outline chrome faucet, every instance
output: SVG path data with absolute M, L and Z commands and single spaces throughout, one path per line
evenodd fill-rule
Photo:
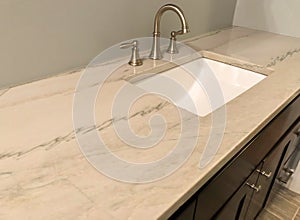
M 182 10 L 177 6 L 172 4 L 167 4 L 163 6 L 157 11 L 157 12 L 155 16 L 154 24 L 153 41 L 152 48 L 151 52 L 149 56 L 151 59 L 158 60 L 162 58 L 162 56 L 160 48 L 160 23 L 161 17 L 163 13 L 169 10 L 173 11 L 179 16 L 181 23 L 181 30 L 177 31 L 173 31 L 171 34 L 170 45 L 168 51 L 170 53 L 176 53 L 177 51 L 175 43 L 176 39 L 176 35 L 179 35 L 184 34 L 189 32 L 189 28 Z

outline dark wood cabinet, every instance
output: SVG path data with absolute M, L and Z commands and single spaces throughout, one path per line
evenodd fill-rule
M 181 207 L 170 219 L 200 220 L 213 219 L 224 219 L 228 220 L 235 219 L 247 219 L 252 220 L 256 217 L 265 205 L 275 179 L 283 165 L 282 164 L 284 156 L 289 153 L 289 146 L 295 137 L 294 130 L 300 126 L 300 98 L 298 97 L 283 110 L 264 128 L 212 178 L 190 199 L 188 203 Z
M 213 219 L 231 219 L 252 220 L 256 218 L 260 211 L 264 206 L 276 177 L 284 156 L 290 144 L 294 141 L 295 137 L 293 132 L 294 128 L 299 126 L 298 124 L 292 128 L 290 133 L 284 136 L 274 147 L 256 168 L 250 176 L 240 188 L 226 204 L 216 215 Z
M 198 200 L 194 197 L 193 197 L 187 202 L 173 215 L 172 220 L 192 220 L 194 219 L 194 215 L 196 204 L 196 200 Z
M 282 183 L 286 184 L 290 178 L 293 174 L 293 171 L 296 162 L 295 157 L 297 158 L 297 146 L 300 142 L 300 122 L 296 127 L 295 125 L 295 129 L 292 130 L 290 139 L 289 140 L 288 147 L 284 156 L 283 161 L 277 175 L 277 180 Z
M 267 200 L 273 184 L 277 175 L 280 165 L 282 164 L 283 158 L 290 144 L 294 138 L 293 131 L 285 136 L 283 138 L 272 150 L 265 159 L 261 162 L 262 168 L 257 168 L 255 172 L 256 172 L 260 175 L 256 184 L 260 187 L 260 192 L 254 193 L 249 207 L 247 216 L 249 216 L 249 219 L 253 219 L 257 216 L 259 212 L 264 206 Z
M 261 189 L 260 188 L 256 186 L 257 181 L 259 177 L 259 175 L 257 172 L 253 172 L 250 176 L 233 195 L 228 202 L 225 203 L 224 207 L 221 208 L 216 214 L 213 218 L 214 219 L 219 220 L 230 219 L 234 219 L 239 220 L 237 219 L 245 220 L 243 219 L 248 219 L 250 218 L 246 218 L 248 210 L 248 208 L 251 202 L 254 193 L 259 191 Z

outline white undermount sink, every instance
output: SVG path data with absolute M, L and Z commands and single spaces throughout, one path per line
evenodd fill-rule
M 136 82 L 134 84 L 143 89 L 149 92 L 159 93 L 169 99 L 177 106 L 193 113 L 199 116 L 204 116 L 208 114 L 232 100 L 265 78 L 267 76 L 220 62 L 204 58 L 200 58 L 193 61 L 162 73 L 152 76 Z

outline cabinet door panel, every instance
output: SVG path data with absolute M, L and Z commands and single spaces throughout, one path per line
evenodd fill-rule
M 228 220 L 243 219 L 243 216 L 245 216 L 249 203 L 250 203 L 252 191 L 250 190 L 248 186 L 244 185 L 234 194 L 234 195 L 226 205 L 213 219 L 220 220 L 224 220 L 224 219 Z
M 293 168 L 290 163 L 291 159 L 292 161 L 293 156 L 296 152 L 296 149 L 299 141 L 300 135 L 300 121 L 294 128 L 291 132 L 292 137 L 289 145 L 282 163 L 277 176 L 279 181 L 286 184 L 290 178 L 293 174 L 290 169 Z
M 220 220 L 234 220 L 239 219 L 243 220 L 248 219 L 246 215 L 247 213 L 248 208 L 251 202 L 252 197 L 255 190 L 257 179 L 258 181 L 258 174 L 257 172 L 253 172 L 249 178 L 242 185 L 239 189 L 233 196 L 225 205 L 213 218 L 213 219 Z M 259 190 L 258 187 L 257 190 Z
M 259 178 L 257 184 L 261 186 L 261 190 L 253 195 L 253 197 L 249 207 L 247 215 L 250 219 L 254 219 L 263 207 L 267 199 L 268 194 L 270 193 L 271 187 L 274 181 L 278 171 L 280 165 L 282 161 L 289 144 L 292 140 L 293 138 L 294 137 L 290 134 L 285 137 L 284 137 L 282 141 L 274 147 L 274 148 L 263 161 L 263 165 L 262 169 L 258 169 L 255 171 L 259 173 Z
M 174 214 L 173 215 L 169 220 L 193 220 L 194 218 L 194 214 L 196 203 L 196 199 L 193 199 L 189 201 Z

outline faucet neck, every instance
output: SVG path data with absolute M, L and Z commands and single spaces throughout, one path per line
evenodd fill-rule
M 164 12 L 169 10 L 173 11 L 179 16 L 182 28 L 181 26 L 181 29 L 182 33 L 187 33 L 189 30 L 188 25 L 187 25 L 185 17 L 182 10 L 177 6 L 172 4 L 167 4 L 163 6 L 157 11 L 154 22 L 154 29 L 153 36 L 155 36 L 159 37 L 160 35 L 160 24 L 161 18 Z
M 184 15 L 182 10 L 177 6 L 172 4 L 166 4 L 159 9 L 155 16 L 154 24 L 153 41 L 152 48 L 149 56 L 150 58 L 155 60 L 160 59 L 162 59 L 162 55 L 160 49 L 160 22 L 162 15 L 164 12 L 169 10 L 173 11 L 179 16 L 181 24 L 181 30 L 174 32 L 174 41 L 175 39 L 175 35 L 183 34 L 189 32 L 189 29 Z M 172 52 L 174 51 L 176 50 L 172 50 Z

